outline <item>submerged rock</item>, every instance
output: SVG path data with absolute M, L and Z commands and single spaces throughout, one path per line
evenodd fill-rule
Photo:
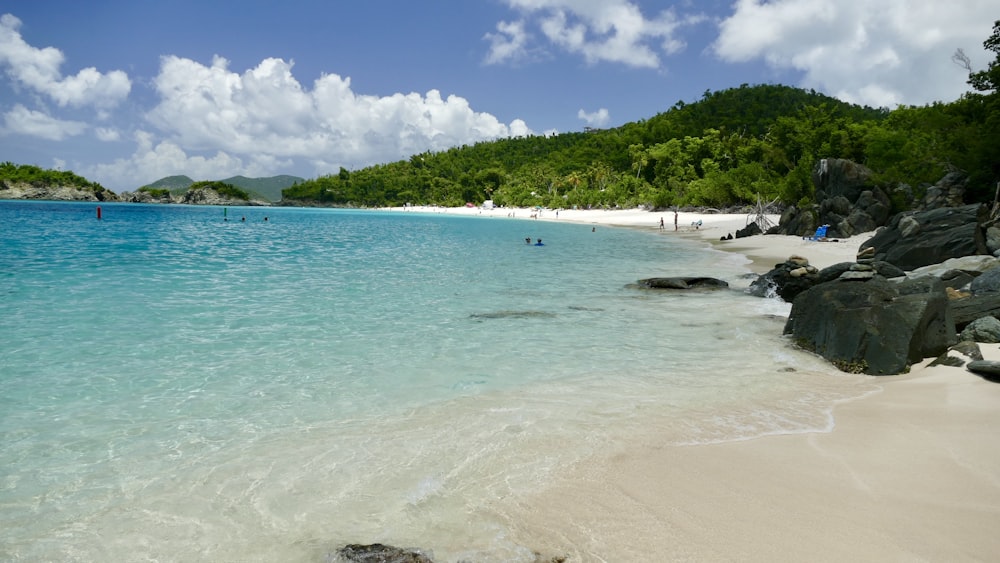
M 642 287 L 653 289 L 679 289 L 683 290 L 694 289 L 718 289 L 730 287 L 727 281 L 709 277 L 659 277 L 639 280 L 638 285 Z
M 339 549 L 331 563 L 434 563 L 432 558 L 420 550 L 411 548 L 401 548 L 380 544 L 361 545 L 357 544 L 351 544 Z

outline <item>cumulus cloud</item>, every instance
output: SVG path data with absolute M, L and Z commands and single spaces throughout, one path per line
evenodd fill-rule
M 578 117 L 592 127 L 604 127 L 610 120 L 610 116 L 608 110 L 605 108 L 601 108 L 595 112 L 588 113 L 581 109 L 578 112 Z
M 957 0 L 951 3 L 930 2 L 916 3 L 905 0 L 889 0 L 873 3 L 866 0 L 843 0 L 839 2 L 819 0 L 737 0 L 732 14 L 720 22 L 718 38 L 713 46 L 714 53 L 724 61 L 736 63 L 761 60 L 778 69 L 792 69 L 803 73 L 802 86 L 823 91 L 846 101 L 878 107 L 893 108 L 900 104 L 920 105 L 937 101 L 952 101 L 968 90 L 967 73 L 949 59 L 957 48 L 962 48 L 984 66 L 989 60 L 980 46 L 989 35 L 997 15 L 995 2 L 983 0 Z
M 5 113 L 3 117 L 4 123 L 3 133 L 8 134 L 19 134 L 31 136 L 53 141 L 60 141 L 70 137 L 82 134 L 87 128 L 87 124 L 78 121 L 60 120 L 52 117 L 42 112 L 31 110 L 20 104 L 16 104 L 13 108 Z
M 62 52 L 52 47 L 39 49 L 27 44 L 22 38 L 19 31 L 22 21 L 10 14 L 5 14 L 0 17 L 0 65 L 9 77 L 21 85 L 49 97 L 60 106 L 92 106 L 100 108 L 113 107 L 127 97 L 131 88 L 131 83 L 126 73 L 116 70 L 103 74 L 92 67 L 82 69 L 76 75 L 63 77 L 59 69 L 65 60 Z
M 292 74 L 293 63 L 271 57 L 241 74 L 230 71 L 226 59 L 217 56 L 209 66 L 183 57 L 162 57 L 160 72 L 153 82 L 161 101 L 147 114 L 147 119 L 179 146 L 194 150 L 218 149 L 230 154 L 268 156 L 278 158 L 298 158 L 349 163 L 368 163 L 397 159 L 428 150 L 443 150 L 453 146 L 497 138 L 531 133 L 522 120 L 505 125 L 489 114 L 473 111 L 466 99 L 454 95 L 443 97 L 438 90 L 430 90 L 425 95 L 399 93 L 383 97 L 357 94 L 351 89 L 350 79 L 333 74 L 324 75 L 315 81 L 311 89 L 304 88 Z
M 132 190 L 163 177 L 174 175 L 186 175 L 198 179 L 218 179 L 240 174 L 252 176 L 270 175 L 275 168 L 285 163 L 277 162 L 267 159 L 263 162 L 257 162 L 252 159 L 246 160 L 223 151 L 208 151 L 209 154 L 191 154 L 175 143 L 168 141 L 158 141 L 154 133 L 139 130 L 134 136 L 136 150 L 127 158 L 119 158 L 110 163 L 105 163 L 83 168 L 82 172 L 89 176 L 100 178 L 102 183 L 119 190 Z
M 672 10 L 666 10 L 648 19 L 634 2 L 627 0 L 507 0 L 507 4 L 523 13 L 539 30 L 552 46 L 570 53 L 583 56 L 587 63 L 609 62 L 644 68 L 658 68 L 661 64 L 660 57 L 682 51 L 686 44 L 678 37 L 678 29 L 702 21 L 705 17 L 698 15 L 680 17 Z M 499 34 L 486 34 L 491 46 L 486 59 L 487 63 L 515 61 L 527 54 L 530 36 L 525 30 L 526 23 L 523 19 L 515 25 L 502 23 L 497 26 Z

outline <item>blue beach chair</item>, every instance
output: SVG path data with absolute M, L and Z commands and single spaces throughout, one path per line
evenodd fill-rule
M 810 237 L 803 237 L 808 240 L 815 241 L 821 241 L 826 239 L 827 231 L 830 225 L 823 225 L 818 227 L 814 235 Z

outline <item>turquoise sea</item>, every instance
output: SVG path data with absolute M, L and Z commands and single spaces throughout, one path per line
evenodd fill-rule
M 558 481 L 564 468 L 605 458 L 638 439 L 666 446 L 749 439 L 761 435 L 829 430 L 833 404 L 865 392 L 816 357 L 793 350 L 781 336 L 787 305 L 745 295 L 747 260 L 694 241 L 645 230 L 538 221 L 405 212 L 103 204 L 99 221 L 95 203 L 0 202 L 0 561 L 324 561 L 341 544 L 379 542 L 430 549 L 438 561 L 532 561 L 532 545 L 522 545 L 503 529 L 514 505 Z M 640 278 L 665 275 L 706 275 L 728 280 L 733 289 L 708 293 L 659 293 L 628 286 Z M 525 245 L 524 238 L 543 239 L 545 246 Z

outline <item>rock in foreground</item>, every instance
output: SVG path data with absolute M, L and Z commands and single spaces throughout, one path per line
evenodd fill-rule
M 911 364 L 942 354 L 956 341 L 955 325 L 943 283 L 937 279 L 907 280 L 896 283 L 879 276 L 862 283 L 839 279 L 812 287 L 795 298 L 784 333 L 793 337 L 797 344 L 822 356 L 844 371 L 874 375 L 886 375 L 904 373 Z

